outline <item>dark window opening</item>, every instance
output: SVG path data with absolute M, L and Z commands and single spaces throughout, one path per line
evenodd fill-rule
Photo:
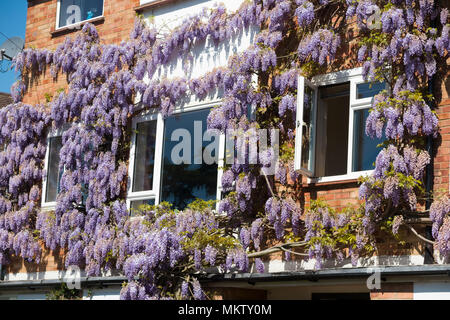
M 341 84 L 319 87 L 318 111 L 317 118 L 317 127 L 316 172 L 317 176 L 328 176 L 343 175 L 347 173 L 348 141 L 349 117 L 350 89 L 350 82 Z
M 312 295 L 311 299 L 314 300 L 370 300 L 370 293 L 368 292 L 365 292 L 361 293 L 312 293 Z

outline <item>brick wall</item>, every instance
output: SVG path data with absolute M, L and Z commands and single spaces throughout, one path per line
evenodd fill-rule
M 311 200 L 315 200 L 320 199 L 325 200 L 330 206 L 339 210 L 349 206 L 356 207 L 360 204 L 358 193 L 358 185 L 357 180 L 349 180 L 345 181 L 333 182 L 325 183 L 321 183 L 309 185 L 305 183 L 303 186 L 302 190 L 304 197 L 304 202 L 306 206 L 308 205 Z
M 64 264 L 64 254 L 63 250 L 58 250 L 52 251 L 43 247 L 41 260 L 39 264 L 27 262 L 23 259 L 19 257 L 14 256 L 10 257 L 10 262 L 5 268 L 5 273 L 10 273 L 14 274 L 21 273 L 25 273 L 53 271 L 63 270 L 65 265 Z
M 449 182 L 450 148 L 450 99 L 449 95 L 450 89 L 450 81 L 447 70 L 444 70 L 435 77 L 435 82 L 434 89 L 437 107 L 436 111 L 439 118 L 439 128 L 440 126 L 439 136 L 434 143 L 435 154 L 434 163 L 434 192 L 444 191 L 448 195 L 450 188 Z M 448 69 L 449 59 L 446 65 Z
M 411 282 L 407 283 L 390 283 L 382 284 L 380 290 L 375 290 L 371 291 L 370 296 L 371 300 L 413 300 L 413 288 L 414 284 Z
M 56 49 L 59 44 L 63 42 L 66 36 L 75 37 L 78 30 L 69 30 L 65 32 L 56 33 L 57 0 L 36 0 L 28 2 L 27 20 L 25 40 L 25 47 Z M 134 8 L 139 5 L 139 0 L 104 0 L 104 20 L 100 21 L 94 23 L 99 33 L 102 43 L 108 44 L 113 43 L 118 43 L 129 38 L 129 35 L 134 25 L 134 21 L 136 14 Z M 53 94 L 57 89 L 66 87 L 66 83 L 63 77 L 54 82 L 47 71 L 47 73 L 44 79 L 40 79 L 38 84 L 31 89 L 24 98 L 24 102 L 34 104 L 45 102 L 45 93 Z

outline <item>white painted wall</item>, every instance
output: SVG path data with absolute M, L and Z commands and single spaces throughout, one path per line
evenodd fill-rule
M 120 300 L 120 287 L 113 287 L 115 288 L 94 289 L 91 290 L 91 295 L 89 295 L 89 290 L 83 290 L 83 300 Z
M 450 300 L 450 281 L 443 282 L 414 282 L 414 300 Z
M 156 1 L 158 0 L 140 0 L 140 5 L 151 3 Z
M 46 300 L 46 293 L 42 292 L 33 293 L 17 292 L 13 292 L 3 293 L 3 295 L 0 291 L 0 300 Z
M 62 281 L 66 279 L 73 280 L 75 276 L 74 272 L 73 274 L 67 273 L 67 270 L 60 270 L 58 271 L 32 272 L 10 273 L 6 273 L 4 279 L 6 281 L 19 281 L 42 280 L 60 280 Z M 108 269 L 108 271 L 102 273 L 101 276 L 106 277 L 117 275 L 112 273 Z M 80 272 L 80 277 L 86 277 L 86 273 L 83 269 Z
M 83 300 L 120 300 L 120 285 L 115 287 L 106 288 L 100 289 L 93 289 L 89 292 L 88 288 L 83 290 Z M 35 292 L 29 293 L 23 290 L 17 291 L 12 291 L 5 293 L 0 292 L 0 300 L 46 300 L 48 292 Z
M 420 255 L 404 255 L 400 256 L 378 256 L 367 258 L 362 258 L 358 259 L 356 267 L 365 267 L 367 268 L 381 266 L 397 266 L 420 265 L 424 265 L 424 258 Z M 265 265 L 265 271 L 271 273 L 310 270 L 315 270 L 316 259 L 311 259 L 309 260 L 295 260 L 291 261 L 279 260 L 273 260 L 264 263 Z M 325 260 L 323 264 L 323 268 L 354 268 L 351 263 L 351 259 L 346 259 L 339 263 L 333 259 L 331 260 Z M 251 272 L 256 272 L 253 265 Z
M 253 42 L 258 30 L 252 27 L 233 37 L 217 45 L 213 41 L 207 40 L 196 43 L 190 53 L 190 58 L 180 58 L 175 51 L 169 64 L 160 68 L 153 77 L 153 79 L 169 78 L 184 77 L 182 78 L 193 79 L 198 78 L 218 67 L 226 66 L 230 57 L 247 49 Z M 204 8 L 213 8 L 219 1 L 203 0 L 187 0 L 160 6 L 143 11 L 143 15 L 149 25 L 156 27 L 162 33 L 168 33 L 176 27 L 183 23 L 184 20 L 197 14 L 201 13 Z M 235 12 L 242 4 L 244 0 L 228 0 L 223 2 L 229 12 Z M 214 102 L 220 99 L 220 93 L 216 93 L 203 102 Z M 184 106 L 188 106 L 200 103 L 191 98 L 191 101 L 184 102 Z M 141 1 L 141 3 L 148 3 L 152 1 Z

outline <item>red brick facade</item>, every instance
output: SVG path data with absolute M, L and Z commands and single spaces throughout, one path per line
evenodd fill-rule
M 370 296 L 371 300 L 413 300 L 413 282 L 408 282 L 406 283 L 392 283 L 382 284 L 380 290 L 375 290 L 371 291 Z
M 436 155 L 434 159 L 434 190 L 437 191 L 443 190 L 448 195 L 450 188 L 449 181 L 450 149 L 450 98 L 449 94 L 450 90 L 450 82 L 448 74 L 441 74 L 436 77 L 435 92 L 436 101 L 438 105 L 437 112 L 439 118 L 440 138 L 435 143 L 435 149 L 437 149 Z
M 59 44 L 63 42 L 66 36 L 75 37 L 77 30 L 68 30 L 64 32 L 55 32 L 56 27 L 57 7 L 57 0 L 34 0 L 28 2 L 27 23 L 26 27 L 25 44 L 26 47 L 55 49 Z M 139 0 L 104 0 L 104 18 L 94 23 L 96 26 L 102 42 L 106 44 L 117 43 L 127 39 L 133 27 L 136 14 L 134 8 L 139 5 Z M 45 78 L 40 80 L 40 83 L 32 88 L 24 98 L 24 102 L 35 104 L 45 102 L 45 94 L 48 93 L 52 94 L 57 90 L 65 87 L 66 84 L 62 78 L 55 83 L 48 73 Z

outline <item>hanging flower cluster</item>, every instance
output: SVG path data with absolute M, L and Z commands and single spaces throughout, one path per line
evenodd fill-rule
M 0 143 L 2 147 L 0 153 L 0 187 L 2 191 L 0 197 L 0 264 L 8 262 L 7 252 L 13 252 L 29 261 L 40 261 L 40 245 L 36 237 L 34 220 L 39 209 L 41 180 L 44 173 L 43 169 L 46 150 L 46 141 L 44 130 L 51 120 L 44 107 L 39 105 L 35 106 L 18 103 L 4 107 L 0 111 Z
M 425 168 L 431 159 L 419 139 L 438 135 L 437 118 L 429 106 L 429 97 L 423 92 L 428 80 L 436 73 L 439 62 L 448 57 L 449 43 L 447 11 L 438 9 L 434 1 L 393 1 L 254 0 L 244 2 L 239 10 L 230 14 L 222 4 L 191 17 L 172 30 L 162 33 L 138 18 L 128 40 L 116 45 L 101 44 L 96 28 L 87 23 L 74 40 L 67 38 L 55 51 L 26 49 L 15 58 L 15 67 L 23 76 L 12 88 L 14 104 L 0 110 L 0 189 L 0 263 L 5 263 L 8 255 L 15 254 L 27 259 L 39 261 L 42 241 L 49 249 L 66 248 L 66 266 L 75 265 L 83 267 L 90 277 L 111 269 L 121 270 L 129 280 L 120 293 L 123 299 L 206 298 L 195 273 L 210 267 L 217 267 L 224 272 L 232 270 L 249 271 L 251 266 L 248 253 L 253 250 L 262 250 L 272 230 L 277 241 L 304 237 L 309 247 L 309 258 L 315 258 L 319 268 L 325 258 L 345 259 L 344 248 L 348 248 L 353 263 L 373 245 L 372 238 L 378 223 L 392 215 L 392 209 L 416 210 Z M 366 128 L 367 135 L 388 138 L 385 148 L 378 156 L 374 175 L 365 179 L 359 191 L 366 208 L 338 213 L 322 203 L 313 203 L 305 215 L 295 199 L 277 195 L 278 185 L 287 188 L 297 184 L 300 175 L 293 170 L 293 148 L 298 75 L 307 66 L 307 73 L 334 66 L 348 23 L 356 19 L 360 35 L 358 58 L 369 81 L 387 80 L 392 88 L 376 97 Z M 267 149 L 257 155 L 257 159 L 249 159 L 249 147 L 255 140 L 238 141 L 237 147 L 245 156 L 245 160 L 227 164 L 220 182 L 226 195 L 219 205 L 219 216 L 214 215 L 209 207 L 197 203 L 182 212 L 174 212 L 167 204 L 143 209 L 137 217 L 131 217 L 125 203 L 131 120 L 141 112 L 156 109 L 165 117 L 170 116 L 177 104 L 189 96 L 202 101 L 214 92 L 222 92 L 222 103 L 211 111 L 208 117 L 208 128 L 223 131 L 248 132 L 259 128 L 280 129 L 282 155 L 277 163 L 274 178 L 265 176 L 265 170 L 275 159 L 276 136 L 270 136 Z M 240 34 L 247 28 L 259 29 L 252 45 L 243 52 L 233 55 L 226 66 L 214 69 L 195 79 L 154 77 L 155 73 L 175 59 L 183 59 L 186 69 L 192 59 L 191 52 L 196 43 L 209 39 L 218 44 Z M 47 133 L 51 130 L 64 130 L 60 155 L 61 186 L 55 211 L 39 210 Z M 65 91 L 57 93 L 47 106 L 29 106 L 19 102 L 37 78 L 48 68 L 54 78 L 64 74 L 69 84 Z M 430 210 L 437 250 L 445 257 L 449 256 L 449 210 L 447 201 L 434 203 Z M 264 272 L 264 262 L 259 257 L 254 261 L 256 271 Z M 321 15 L 335 13 L 336 19 L 321 22 Z M 375 12 L 380 12 L 380 21 L 372 22 Z
M 304 219 L 306 232 L 305 236 L 305 240 L 310 244 L 308 254 L 310 259 L 315 258 L 315 268 L 322 268 L 324 262 L 328 259 L 336 258 L 338 263 L 343 262 L 346 256 L 350 256 L 352 265 L 357 265 L 358 258 L 366 253 L 372 252 L 376 243 L 369 237 L 365 233 L 365 228 L 363 224 L 364 208 L 360 207 L 356 211 L 350 208 L 337 212 L 321 200 L 316 200 L 311 202 L 311 207 Z M 348 253 L 344 252 L 348 249 Z
M 373 176 L 366 178 L 360 188 L 360 198 L 365 200 L 365 216 L 364 220 L 367 234 L 373 234 L 376 230 L 375 224 L 395 214 L 393 227 L 396 234 L 404 215 L 408 212 L 417 210 L 418 196 L 424 196 L 423 184 L 425 169 L 430 162 L 430 155 L 425 149 L 426 138 L 438 137 L 438 121 L 435 111 L 431 110 L 432 98 L 427 93 L 429 81 L 436 73 L 439 59 L 445 59 L 449 49 L 447 9 L 439 10 L 433 1 L 394 1 L 383 6 L 374 2 L 360 1 L 356 7 L 356 15 L 363 17 L 366 12 L 381 12 L 379 29 L 366 24 L 366 34 L 358 53 L 358 58 L 363 64 L 363 71 L 366 78 L 373 81 L 388 80 L 390 85 L 389 92 L 383 92 L 375 97 L 372 109 L 366 124 L 366 134 L 372 137 L 384 137 L 388 139 L 384 148 L 377 157 Z M 448 257 L 446 250 L 438 250 L 444 258 Z M 432 236 L 437 239 L 439 235 L 435 231 Z M 434 220 L 433 208 L 429 215 Z M 435 223 L 434 229 L 439 228 Z M 442 225 L 442 220 L 437 224 Z

